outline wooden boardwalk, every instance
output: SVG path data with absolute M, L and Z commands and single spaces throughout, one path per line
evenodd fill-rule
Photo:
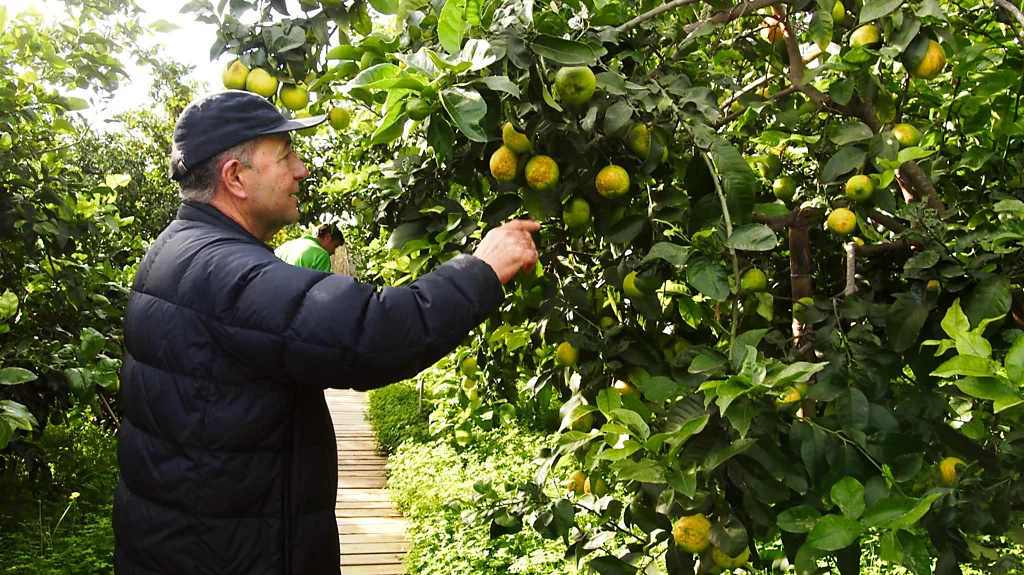
M 339 475 L 336 514 L 341 546 L 341 575 L 393 575 L 405 573 L 403 558 L 409 547 L 405 521 L 391 503 L 386 487 L 385 467 L 387 459 L 376 453 L 370 425 L 365 416 L 367 405 L 365 393 L 343 390 L 327 390 L 325 394 L 332 417 L 337 438 L 339 462 Z

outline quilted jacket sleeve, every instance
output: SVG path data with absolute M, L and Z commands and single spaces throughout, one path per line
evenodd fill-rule
M 378 289 L 343 275 L 327 275 L 312 283 L 297 304 L 284 335 L 284 368 L 291 379 L 325 387 L 340 387 L 367 390 L 410 377 L 434 363 L 457 346 L 471 330 L 498 308 L 504 296 L 499 280 L 489 265 L 472 256 L 459 256 L 405 287 Z

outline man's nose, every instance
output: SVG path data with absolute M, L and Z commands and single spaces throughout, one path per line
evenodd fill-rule
M 310 175 L 310 173 L 306 166 L 304 162 L 300 161 L 298 163 L 298 170 L 296 173 L 296 180 L 302 180 L 308 178 Z

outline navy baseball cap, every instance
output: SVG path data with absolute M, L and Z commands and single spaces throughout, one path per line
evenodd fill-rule
M 178 119 L 173 132 L 170 168 L 172 179 L 179 181 L 187 174 L 188 170 L 219 153 L 258 136 L 291 131 L 312 127 L 322 123 L 327 118 L 327 114 L 289 120 L 272 103 L 262 96 L 242 90 L 227 90 L 206 95 L 191 102 L 182 112 Z

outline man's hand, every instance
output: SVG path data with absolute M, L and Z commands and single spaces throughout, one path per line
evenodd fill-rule
M 534 221 L 526 220 L 513 220 L 487 233 L 475 251 L 473 255 L 490 265 L 503 286 L 521 269 L 532 270 L 537 261 L 538 255 L 532 238 L 531 233 L 540 229 L 540 224 Z

